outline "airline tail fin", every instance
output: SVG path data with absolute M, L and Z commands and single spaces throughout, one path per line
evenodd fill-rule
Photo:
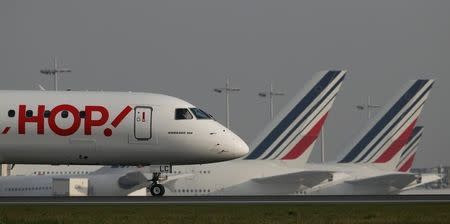
M 250 148 L 253 149 L 245 159 L 248 160 L 294 160 L 298 163 L 306 163 L 308 159 L 318 135 L 327 117 L 328 113 L 332 106 L 338 92 L 342 84 L 346 74 L 346 70 L 330 70 L 317 73 L 313 78 L 288 104 L 269 124 L 261 133 L 257 139 L 253 143 Z
M 420 142 L 423 135 L 423 126 L 417 126 L 413 131 L 413 133 L 407 145 L 404 147 L 400 156 L 400 160 L 396 167 L 396 170 L 402 172 L 409 172 L 412 167 L 415 157 L 416 153 L 418 149 L 418 145 Z
M 339 162 L 342 163 L 369 163 L 382 169 L 394 170 L 400 159 L 400 151 L 409 140 L 425 102 L 428 96 L 435 80 L 415 80 L 409 82 L 402 90 L 398 96 L 382 110 L 362 135 L 358 137 L 356 141 L 351 145 L 350 150 Z

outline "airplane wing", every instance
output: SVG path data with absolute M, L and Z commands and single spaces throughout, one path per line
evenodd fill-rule
M 443 178 L 440 176 L 436 174 L 421 174 L 420 181 L 418 182 L 411 183 L 411 184 L 407 186 L 400 190 L 403 191 L 404 191 L 412 189 L 417 187 L 420 186 L 437 181 Z
M 332 177 L 333 172 L 329 171 L 298 171 L 300 172 L 295 172 L 284 174 L 270 176 L 251 179 L 254 181 L 260 183 L 271 184 L 276 183 L 295 184 L 302 185 L 308 187 L 313 187 Z
M 139 188 L 146 187 L 150 185 L 150 183 L 147 179 L 142 173 L 138 171 L 133 171 L 135 172 L 130 172 L 118 178 L 118 183 L 120 187 L 124 189 Z
M 360 179 L 348 181 L 345 182 L 356 185 L 368 185 L 372 186 L 373 185 L 389 187 L 394 187 L 398 189 L 401 189 L 407 186 L 416 180 L 416 175 L 408 173 L 391 173 L 393 174 L 389 174 L 378 176 Z

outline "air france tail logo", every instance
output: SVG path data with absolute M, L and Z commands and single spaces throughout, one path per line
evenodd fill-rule
M 37 134 L 43 135 L 45 131 L 44 128 L 45 118 L 51 131 L 60 136 L 68 136 L 72 135 L 78 131 L 83 123 L 84 123 L 84 135 L 92 135 L 93 128 L 97 127 L 108 126 L 103 129 L 103 134 L 108 137 L 112 135 L 112 128 L 116 128 L 132 110 L 131 106 L 126 106 L 113 120 L 110 125 L 106 125 L 110 117 L 108 109 L 103 106 L 85 106 L 83 116 L 80 115 L 80 111 L 74 106 L 67 104 L 63 104 L 55 107 L 50 111 L 46 111 L 45 105 L 38 105 L 36 116 L 27 116 L 27 110 L 26 105 L 19 105 L 18 122 L 18 134 L 22 135 L 26 134 L 26 124 L 37 124 Z M 56 117 L 63 112 L 67 114 L 67 118 L 70 113 L 73 119 L 70 119 L 71 123 L 62 127 L 58 125 Z M 7 134 L 11 127 L 7 127 L 3 129 L 2 134 Z M 96 118 L 94 118 L 94 114 L 96 114 Z M 83 117 L 84 122 L 82 121 Z

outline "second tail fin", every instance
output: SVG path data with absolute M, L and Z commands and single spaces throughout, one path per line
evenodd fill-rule
M 314 144 L 332 106 L 338 92 L 343 82 L 346 72 L 342 70 L 327 71 L 319 72 L 288 104 L 269 124 L 262 132 L 250 148 L 253 149 L 245 159 L 248 160 L 295 160 L 300 163 L 305 163 L 308 159 Z

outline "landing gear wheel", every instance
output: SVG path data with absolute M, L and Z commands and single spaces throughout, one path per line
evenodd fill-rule
M 152 195 L 153 196 L 163 196 L 165 192 L 165 189 L 163 185 L 159 184 L 153 184 L 150 188 L 150 192 Z

